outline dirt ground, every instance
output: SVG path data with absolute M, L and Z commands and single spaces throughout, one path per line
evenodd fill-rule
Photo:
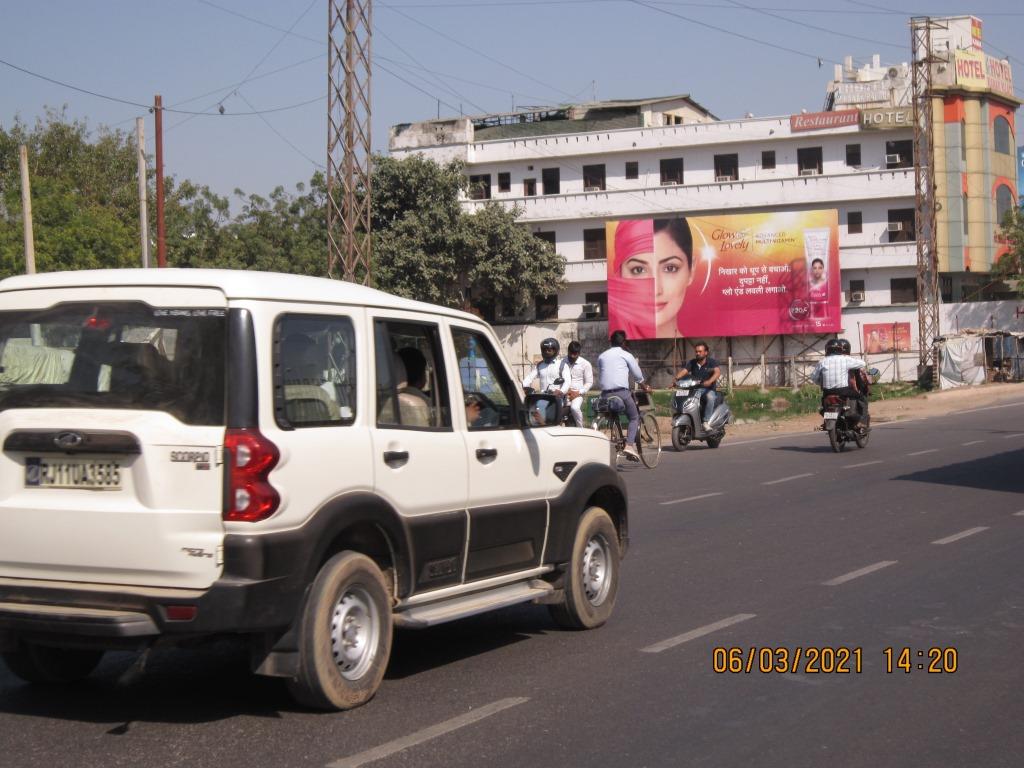
M 980 386 L 964 387 L 952 390 L 938 391 L 919 396 L 871 402 L 870 408 L 873 424 L 940 415 L 957 410 L 983 407 L 1024 397 L 1024 383 L 993 383 Z M 816 414 L 804 415 L 739 424 L 730 424 L 727 429 L 727 439 L 811 431 L 820 426 L 822 418 Z M 670 423 L 661 427 L 670 428 Z

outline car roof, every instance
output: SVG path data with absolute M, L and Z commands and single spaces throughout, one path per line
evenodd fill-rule
M 0 281 L 0 293 L 44 289 L 123 286 L 196 287 L 220 289 L 228 300 L 251 299 L 283 302 L 326 303 L 376 307 L 441 314 L 469 321 L 481 322 L 479 318 L 469 313 L 429 303 L 411 300 L 351 282 L 301 275 L 244 270 L 159 268 L 149 269 L 134 269 L 85 270 L 41 273 L 15 276 Z

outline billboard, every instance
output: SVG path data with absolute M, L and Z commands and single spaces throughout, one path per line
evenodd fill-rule
M 955 78 L 957 85 L 968 90 L 984 91 L 988 90 L 1005 96 L 1015 97 L 1013 85 L 1012 70 L 1008 61 L 994 58 L 979 51 L 967 50 L 957 50 L 954 54 Z
M 862 331 L 862 354 L 872 354 L 910 351 L 911 327 L 910 322 L 899 322 L 895 323 L 886 323 L 864 324 Z
M 835 332 L 841 330 L 837 211 L 833 210 L 637 219 L 606 223 L 609 331 L 624 329 L 631 340 L 702 336 L 738 336 Z

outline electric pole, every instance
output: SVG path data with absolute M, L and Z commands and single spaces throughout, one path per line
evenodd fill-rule
M 344 280 L 369 284 L 371 280 L 371 134 L 370 82 L 371 76 L 371 0 L 328 0 L 328 50 L 327 223 L 328 253 L 327 274 L 332 277 L 339 276 Z
M 164 202 L 163 165 L 162 96 L 156 95 L 154 103 L 155 127 L 155 157 L 156 167 L 155 171 L 157 218 L 157 266 L 162 268 L 167 266 L 166 257 Z
M 19 158 L 21 181 L 21 191 L 23 215 L 23 225 L 24 253 L 26 274 L 34 274 L 36 270 L 34 247 L 33 220 L 32 215 L 30 180 L 28 162 L 28 150 L 26 145 L 19 145 Z
M 913 17 L 911 21 L 913 64 L 912 75 L 914 135 L 915 198 L 915 234 L 917 257 L 918 336 L 919 351 L 918 380 L 926 378 L 933 384 L 937 381 L 938 371 L 935 339 L 940 336 L 938 261 L 936 242 L 936 184 L 934 164 L 932 64 L 937 61 L 932 55 L 931 32 L 935 25 L 929 17 Z
M 149 244 L 147 198 L 147 165 L 145 155 L 144 118 L 138 117 L 136 121 L 138 188 L 140 212 L 140 241 L 141 267 L 149 268 Z

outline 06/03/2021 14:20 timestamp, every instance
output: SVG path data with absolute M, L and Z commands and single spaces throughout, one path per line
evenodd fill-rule
M 759 647 L 719 646 L 712 650 L 712 666 L 715 673 L 722 674 L 753 673 L 858 674 L 863 671 L 864 652 L 862 647 L 830 646 Z M 915 648 L 906 647 L 886 647 L 882 652 L 884 671 L 889 674 L 918 672 L 954 674 L 958 668 L 958 650 L 954 647 L 939 647 Z

